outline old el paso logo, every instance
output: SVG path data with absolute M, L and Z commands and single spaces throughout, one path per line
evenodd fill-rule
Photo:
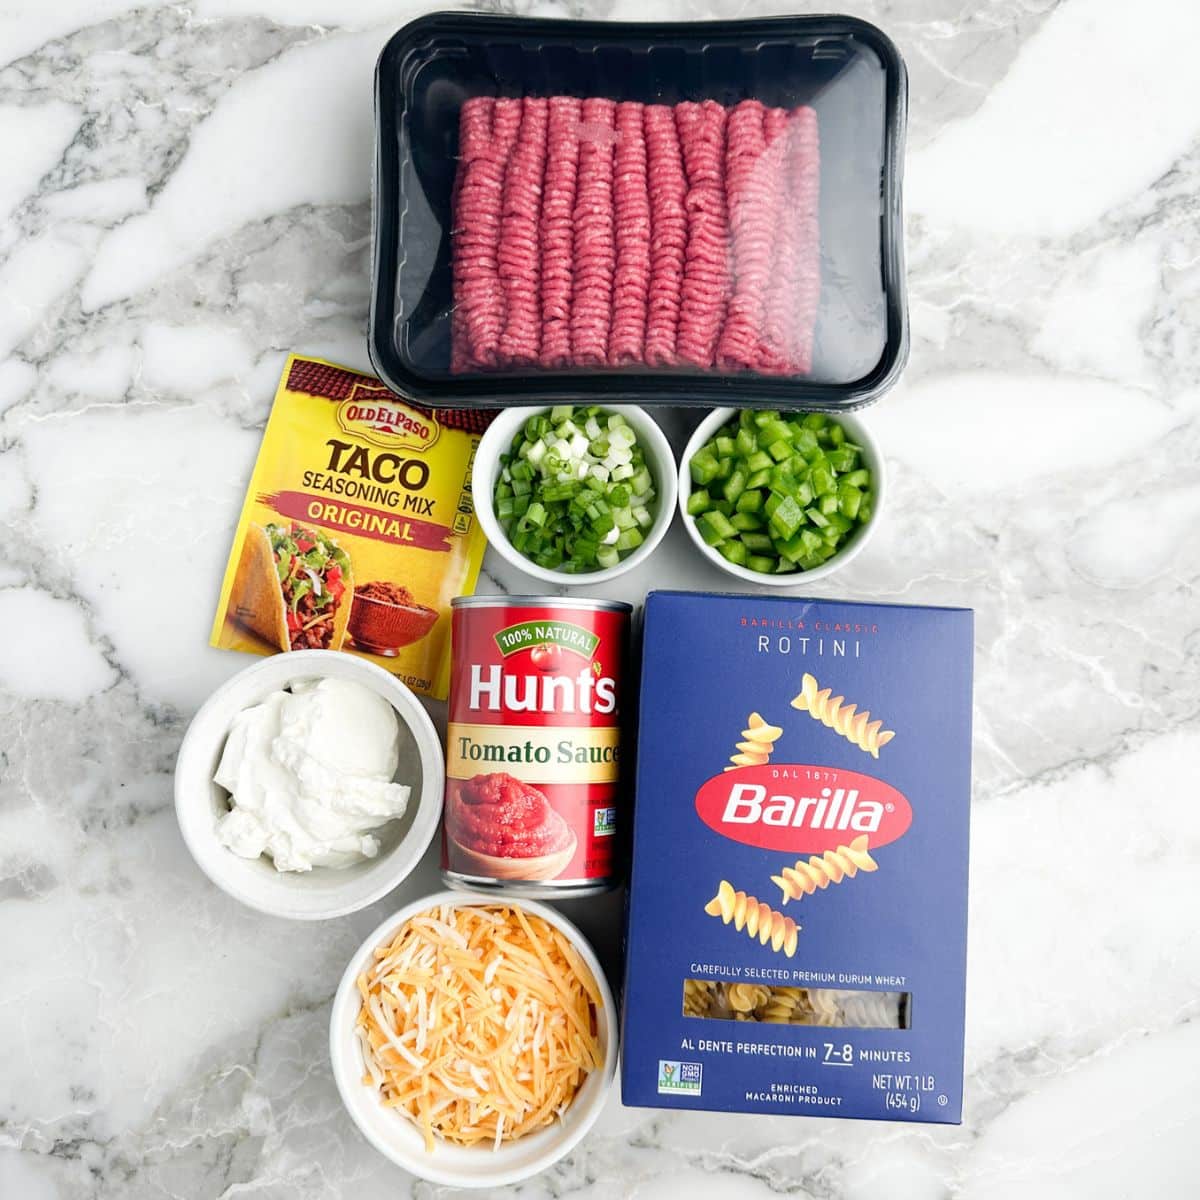
M 357 387 L 353 395 L 339 405 L 337 416 L 339 425 L 346 433 L 364 438 L 376 445 L 426 450 L 436 442 L 440 434 L 440 426 L 437 421 L 399 401 L 391 393 Z
M 857 772 L 802 764 L 776 764 L 741 768 L 714 776 L 701 785 L 694 802 L 700 818 L 715 832 L 743 844 L 783 852 L 819 852 L 835 848 L 862 833 L 869 834 L 871 848 L 893 842 L 906 832 L 912 821 L 912 808 L 904 795 L 885 782 Z

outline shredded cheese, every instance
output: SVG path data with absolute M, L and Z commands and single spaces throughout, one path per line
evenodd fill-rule
M 427 1151 L 433 1152 L 438 1138 L 460 1145 L 490 1143 L 493 1148 L 561 1119 L 589 1072 L 603 1065 L 597 1027 L 603 1000 L 590 970 L 564 936 L 545 920 L 511 907 L 446 904 L 408 920 L 389 944 L 376 949 L 374 962 L 357 980 L 361 1002 L 356 1029 L 364 1060 L 364 1085 L 378 1089 L 382 1101 L 421 1128 Z

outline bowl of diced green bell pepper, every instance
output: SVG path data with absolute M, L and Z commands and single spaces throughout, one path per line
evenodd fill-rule
M 617 577 L 645 560 L 661 540 L 673 520 L 676 504 L 677 466 L 669 442 L 653 418 L 641 408 L 625 405 L 563 405 L 538 408 L 510 408 L 498 415 L 482 438 L 475 457 L 471 486 L 475 511 L 492 548 L 510 563 L 541 581 L 568 586 L 601 583 Z
M 795 586 L 826 577 L 859 554 L 876 527 L 885 489 L 884 461 L 877 444 L 859 419 L 846 415 L 723 408 L 713 411 L 695 430 L 683 454 L 679 472 L 678 504 L 689 536 L 702 553 L 724 571 L 747 582 L 776 587 Z

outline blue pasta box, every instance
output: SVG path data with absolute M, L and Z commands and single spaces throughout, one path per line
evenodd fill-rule
M 958 1123 L 962 1104 L 972 693 L 973 613 L 962 609 L 659 591 L 649 594 L 645 609 L 623 1017 L 622 1099 L 629 1106 Z

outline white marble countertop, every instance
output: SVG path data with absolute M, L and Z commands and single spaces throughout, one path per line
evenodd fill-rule
M 372 1151 L 344 1117 L 328 1072 L 325 1035 L 330 996 L 350 952 L 386 907 L 303 929 L 254 915 L 208 885 L 185 852 L 172 814 L 172 763 L 187 720 L 206 694 L 247 660 L 206 646 L 222 565 L 283 355 L 291 348 L 366 368 L 372 63 L 387 35 L 421 8 L 398 0 L 12 0 L 0 8 L 0 621 L 0 1190 L 4 1200 L 254 1197 L 263 1200 L 435 1196 Z M 912 73 L 907 199 L 913 353 L 903 383 L 868 415 L 892 465 L 892 504 L 870 549 L 815 594 L 974 606 L 978 633 L 966 1112 L 961 1128 L 623 1110 L 616 1097 L 579 1151 L 519 1191 L 522 1197 L 863 1200 L 1101 1200 L 1196 1197 L 1194 1129 L 1200 1118 L 1200 824 L 1195 815 L 1200 726 L 1200 393 L 1199 8 L 1188 0 L 993 0 L 869 0 L 850 6 L 897 38 Z M 698 18 L 751 12 L 719 0 L 603 0 L 595 5 L 519 0 L 517 10 L 562 15 Z M 647 570 L 603 591 L 637 600 L 648 586 L 722 587 L 676 527 Z M 619 909 L 610 899 L 584 915 L 601 942 L 615 939 Z M 490 562 L 487 588 L 529 586 Z

